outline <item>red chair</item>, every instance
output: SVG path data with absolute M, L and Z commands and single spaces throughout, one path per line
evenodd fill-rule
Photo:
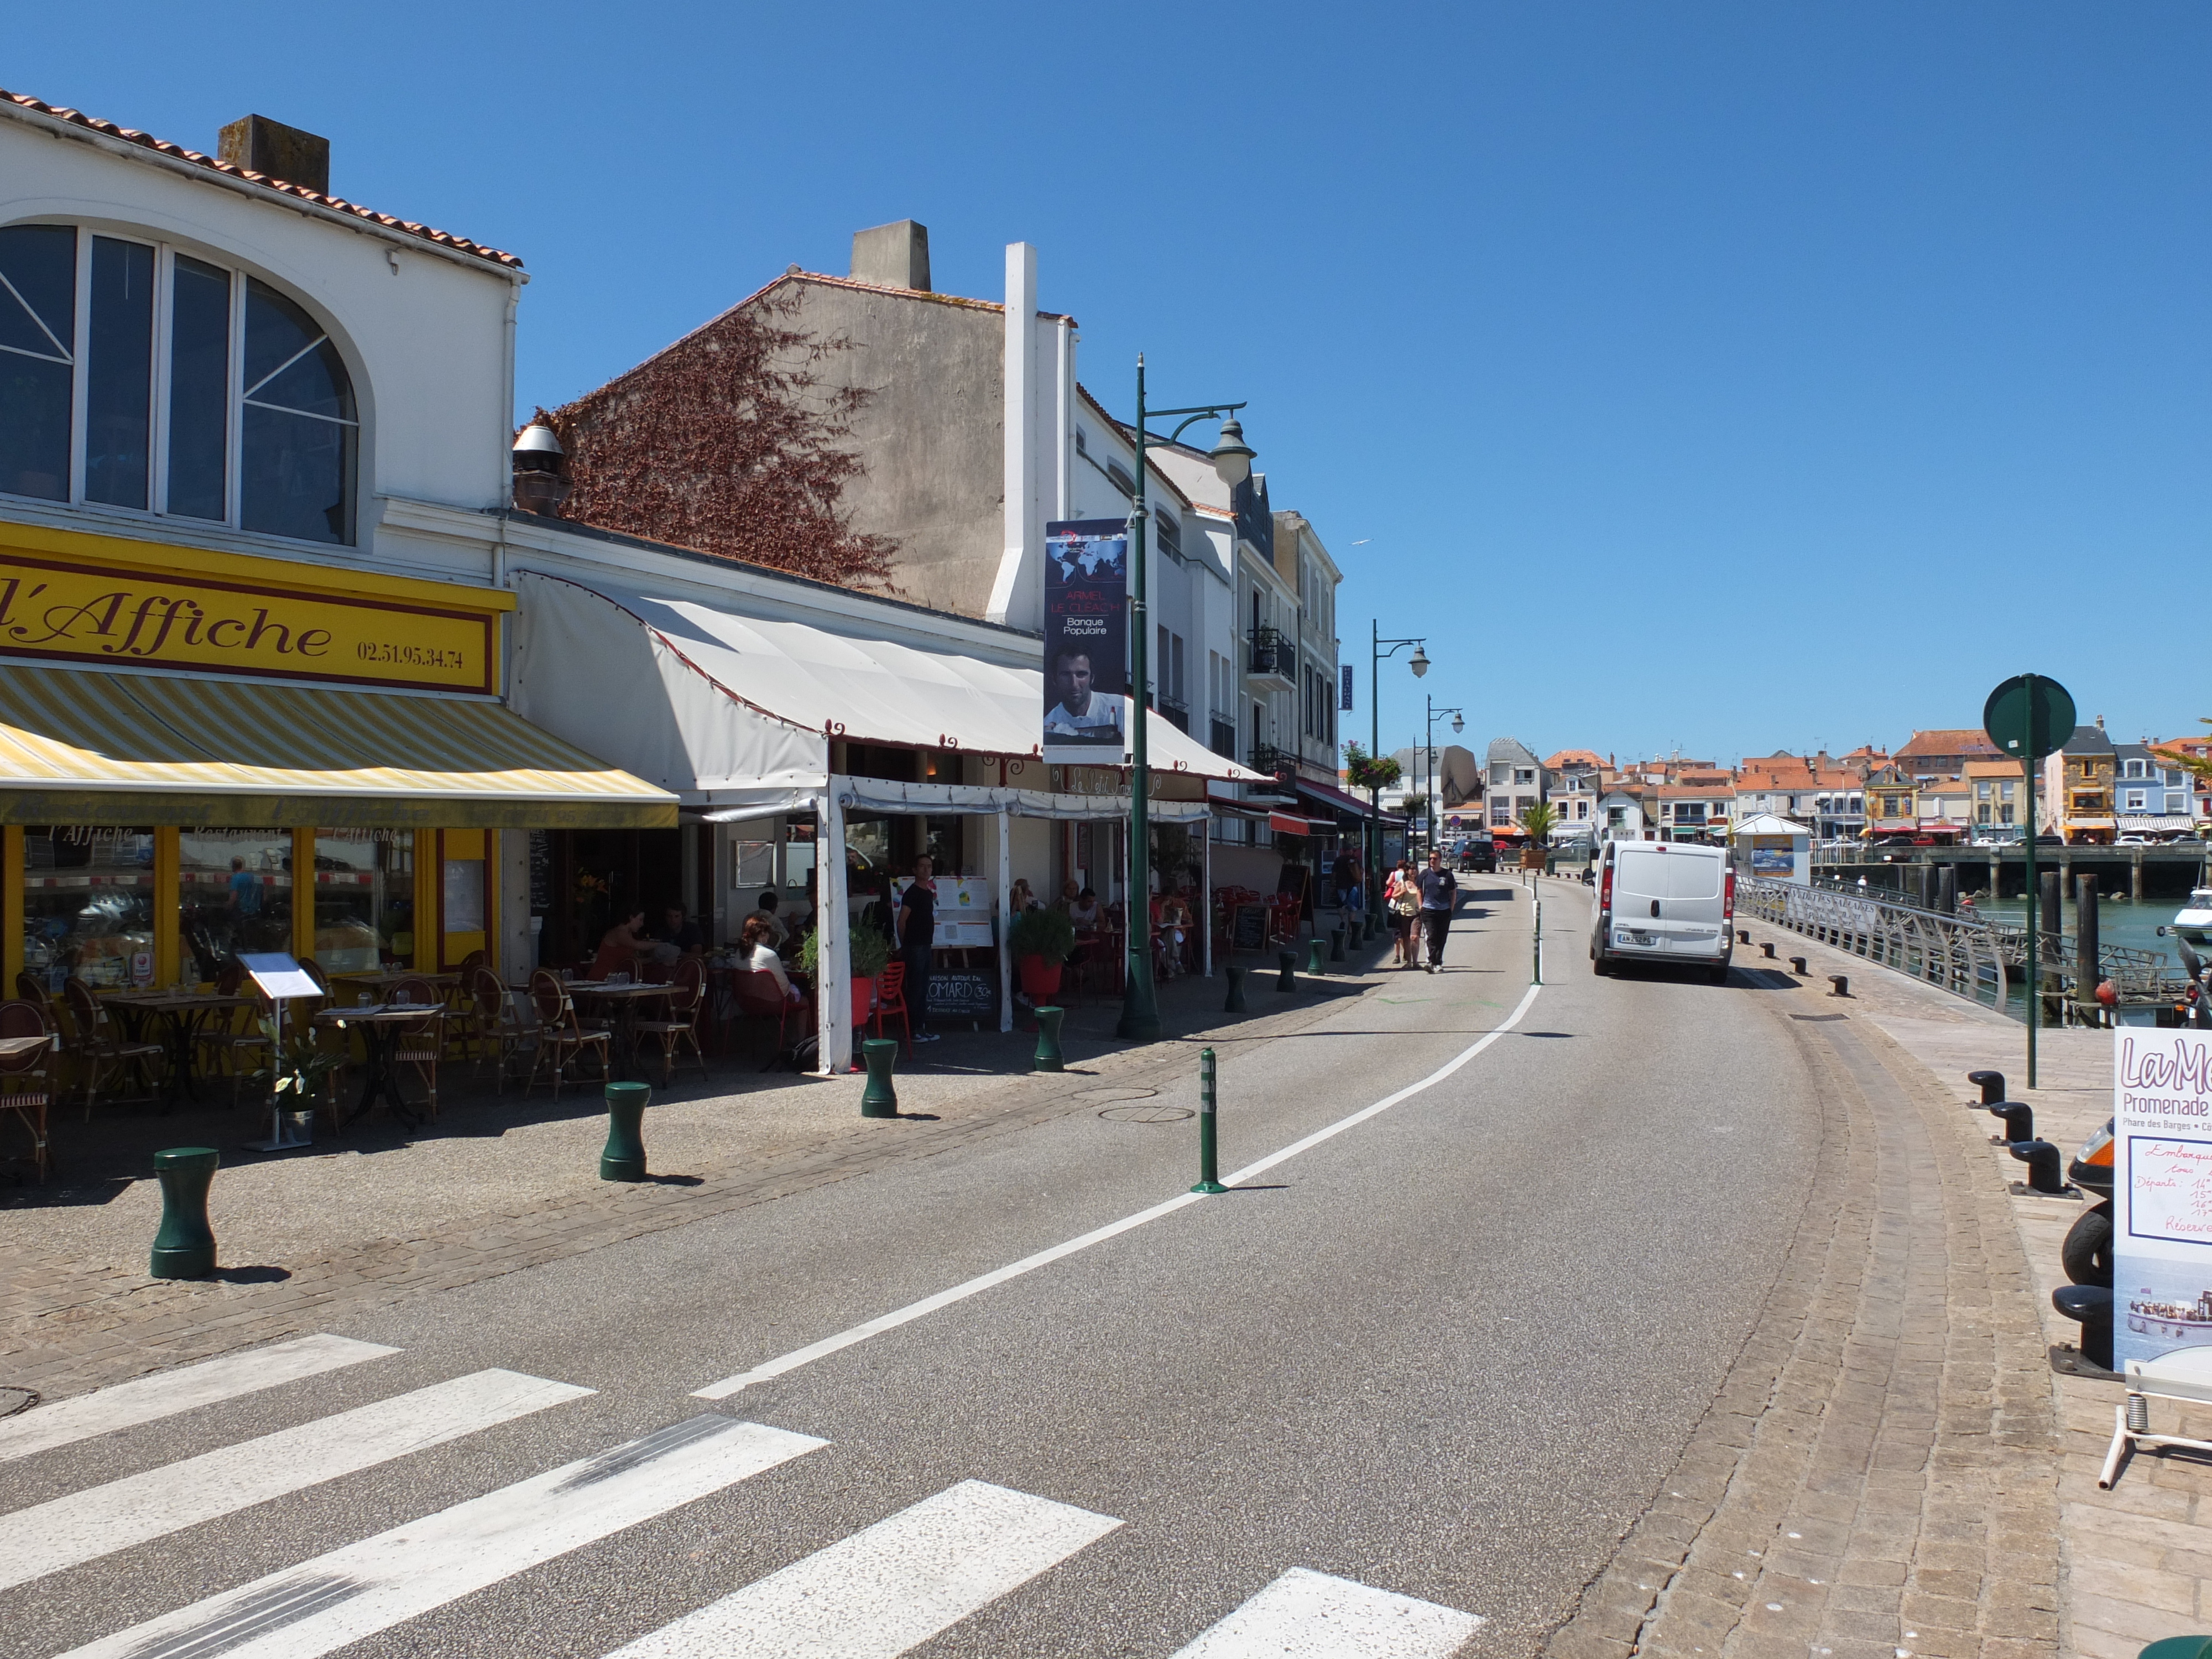
M 739 1018 L 752 1017 L 772 1024 L 775 1030 L 775 1051 L 781 1051 L 787 1044 L 793 1020 L 801 1036 L 813 1023 L 811 1005 L 804 1000 L 794 1001 L 787 997 L 772 973 L 765 969 L 739 969 L 729 975 L 732 994 Z
M 872 1017 L 877 1038 L 884 1036 L 884 1024 L 886 1015 L 896 1015 L 904 1030 L 909 1055 L 911 1054 L 912 1041 L 908 1011 L 903 997 L 903 986 L 908 967 L 904 962 L 894 959 L 878 975 L 876 985 L 876 1007 Z

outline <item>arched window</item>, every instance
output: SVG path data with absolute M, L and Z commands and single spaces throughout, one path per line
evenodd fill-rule
M 104 506 L 222 524 L 241 530 L 324 544 L 353 543 L 359 422 L 349 378 L 334 343 L 303 307 L 262 281 L 153 241 L 112 236 L 65 224 L 0 226 L 0 494 Z

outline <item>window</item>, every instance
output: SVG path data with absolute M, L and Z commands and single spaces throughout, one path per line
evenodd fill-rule
M 2009 801 L 2001 805 L 1999 808 L 1999 823 L 2003 825 L 2011 825 L 2014 821 L 2014 807 Z
M 334 343 L 303 307 L 258 279 L 191 258 L 161 244 L 94 234 L 76 226 L 35 224 L 0 227 L 0 493 L 189 518 L 295 539 L 347 545 L 352 542 L 359 422 L 349 377 Z
M 2145 763 L 2140 760 L 2130 759 L 2124 764 L 2124 776 L 2130 779 L 2138 779 L 2145 776 Z
M 2148 810 L 2147 792 L 2140 789 L 2131 789 L 2125 793 L 2125 810 L 2133 812 L 2141 812 Z
M 1977 804 L 1975 810 L 1975 823 L 1986 826 L 1991 823 L 1991 809 L 1990 805 L 1986 801 Z

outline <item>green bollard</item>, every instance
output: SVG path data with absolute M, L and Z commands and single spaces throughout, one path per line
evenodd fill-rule
M 646 1154 L 641 1138 L 641 1118 L 651 1093 L 648 1085 L 639 1082 L 611 1082 L 605 1085 L 604 1095 L 609 1115 L 609 1132 L 599 1164 L 600 1179 L 613 1182 L 641 1182 L 647 1178 Z
M 1060 1033 L 1066 1010 L 1054 1006 L 1038 1006 L 1034 1011 L 1038 1022 L 1038 1040 L 1033 1060 L 1033 1069 L 1037 1072 L 1060 1073 L 1065 1070 L 1064 1059 L 1060 1043 Z
M 1230 1190 L 1218 1180 L 1217 1115 L 1217 1073 L 1215 1051 L 1210 1047 L 1201 1050 L 1200 1060 L 1200 1181 L 1189 1190 L 1198 1194 L 1221 1194 Z
M 867 1079 L 860 1104 L 860 1115 L 866 1118 L 893 1119 L 901 1115 L 892 1079 L 898 1044 L 895 1039 L 864 1039 L 861 1045 Z
M 1328 960 L 1333 963 L 1341 963 L 1346 961 L 1346 929 L 1340 926 L 1331 930 Z
M 149 1275 L 158 1279 L 200 1279 L 213 1275 L 216 1265 L 216 1243 L 207 1215 L 208 1194 L 220 1159 L 216 1149 L 187 1146 L 157 1152 L 154 1160 L 163 1201 L 162 1216 L 150 1255 Z
M 1228 986 L 1224 1012 L 1243 1012 L 1247 1011 L 1244 992 L 1245 968 L 1231 964 L 1224 969 Z
M 2202 1635 L 2189 1635 L 2160 1639 L 2142 1648 L 2137 1659 L 2212 1659 L 2212 1637 Z
M 1321 939 L 1316 936 L 1310 941 L 1308 970 L 1310 974 L 1318 975 L 1324 973 L 1324 946 Z
M 1275 988 L 1279 993 L 1295 992 L 1297 988 L 1295 953 L 1290 951 L 1281 951 L 1278 952 L 1279 971 Z

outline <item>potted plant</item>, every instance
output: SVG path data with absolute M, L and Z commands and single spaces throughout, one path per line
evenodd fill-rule
M 270 1042 L 272 1064 L 252 1074 L 248 1081 L 270 1085 L 276 1109 L 284 1114 L 290 1129 L 287 1138 L 304 1145 L 311 1139 L 314 1106 L 326 1083 L 345 1064 L 344 1050 L 322 1047 L 312 1030 L 287 1035 L 279 1046 L 276 1023 L 273 1017 L 264 1017 L 257 1023 Z
M 1522 854 L 1522 868 L 1548 871 L 1548 839 L 1558 821 L 1555 809 L 1546 804 L 1537 804 L 1524 809 L 1519 817 L 1520 826 L 1528 834 L 1529 841 Z
M 848 953 L 852 985 L 853 1017 L 856 1025 L 865 1023 L 874 1006 L 876 981 L 889 963 L 891 952 L 890 939 L 877 928 L 864 921 L 853 929 Z M 807 934 L 801 950 L 800 966 L 818 981 L 818 945 L 819 929 Z
M 1063 965 L 1074 947 L 1074 927 L 1068 916 L 1057 909 L 1042 908 L 1024 911 L 1014 919 L 1008 935 L 1009 949 L 1017 963 L 1023 993 L 1033 1001 L 1058 994 Z

